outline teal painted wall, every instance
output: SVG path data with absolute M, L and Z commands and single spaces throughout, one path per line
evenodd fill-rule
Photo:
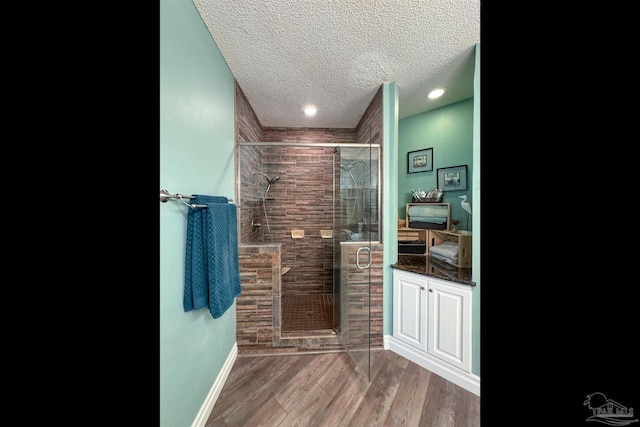
M 474 106 L 473 98 L 399 120 L 398 131 L 399 146 L 398 151 L 398 218 L 406 220 L 406 203 L 411 202 L 411 189 L 427 190 L 437 187 L 437 169 L 450 166 L 467 165 L 467 191 L 445 192 L 443 202 L 451 204 L 451 218 L 462 220 L 458 228 L 463 228 L 466 220 L 465 213 L 460 206 L 461 199 L 457 196 L 466 195 L 473 208 L 472 183 L 473 165 L 473 144 Z M 433 147 L 433 171 L 414 173 L 409 174 L 407 170 L 407 157 L 409 152 Z M 468 228 L 472 228 L 473 214 Z
M 383 233 L 382 240 L 384 246 L 383 255 L 383 335 L 391 336 L 393 332 L 392 314 L 393 310 L 393 270 L 390 266 L 397 262 L 397 220 L 395 207 L 397 198 L 398 154 L 398 91 L 396 82 L 383 83 L 383 166 L 382 201 L 383 205 L 382 212 Z
M 160 188 L 172 193 L 220 195 L 234 198 L 234 78 L 191 0 L 160 0 Z M 174 199 L 159 204 L 160 228 L 160 350 L 160 426 L 165 427 L 182 427 L 191 426 L 235 343 L 235 303 L 220 319 L 213 319 L 208 311 L 204 309 L 185 313 L 183 309 L 184 261 L 187 215 L 187 207 Z M 139 282 L 138 286 L 149 286 Z

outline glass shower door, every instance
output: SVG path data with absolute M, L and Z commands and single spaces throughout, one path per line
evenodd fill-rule
M 378 145 L 362 144 L 350 144 L 337 147 L 334 153 L 334 326 L 343 345 L 355 361 L 359 371 L 369 378 L 370 374 L 370 305 L 372 242 L 379 242 L 379 149 Z

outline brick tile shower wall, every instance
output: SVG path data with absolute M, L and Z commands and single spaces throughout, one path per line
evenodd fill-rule
M 260 228 L 252 228 L 251 219 L 260 217 L 261 204 L 259 203 L 258 190 L 253 172 L 262 170 L 262 149 L 258 147 L 240 147 L 236 145 L 235 168 L 241 172 L 240 181 L 237 185 L 236 203 L 239 208 L 238 214 L 239 220 L 239 242 L 255 242 L 260 241 Z M 262 127 L 246 97 L 237 82 L 235 88 L 235 136 L 236 142 L 257 142 L 262 141 Z M 251 195 L 252 197 L 241 197 L 244 195 Z
M 357 142 L 355 129 L 345 128 L 297 128 L 265 127 L 262 129 L 263 135 L 263 142 L 288 142 L 311 143 L 335 143 L 336 145 L 340 143 L 353 143 Z
M 317 293 L 333 291 L 333 240 L 321 238 L 321 230 L 331 230 L 333 226 L 333 147 L 308 147 L 275 146 L 264 148 L 263 167 L 269 177 L 280 176 L 280 180 L 271 186 L 266 202 L 266 207 L 271 233 L 271 242 L 282 242 L 282 267 L 292 267 L 282 278 L 282 292 L 308 292 Z M 292 238 L 292 230 L 304 230 L 304 237 L 299 239 Z M 267 227 L 262 227 L 264 241 L 269 241 Z
M 241 244 L 239 248 L 239 263 L 242 293 L 236 299 L 236 338 L 239 351 L 253 350 L 263 346 L 272 347 L 276 335 L 280 334 L 279 312 L 280 302 L 280 268 L 280 252 L 277 246 L 248 246 Z
M 316 293 L 333 291 L 333 239 L 322 239 L 320 230 L 331 230 L 333 226 L 333 147 L 315 147 L 311 145 L 304 147 L 305 143 L 330 143 L 335 144 L 356 142 L 356 129 L 296 128 L 285 128 L 263 127 L 263 142 L 300 142 L 300 148 L 294 146 L 270 147 L 265 149 L 263 164 L 266 174 L 271 177 L 280 176 L 280 180 L 270 188 L 266 206 L 270 224 L 272 241 L 282 242 L 282 265 L 292 269 L 282 277 L 282 292 L 309 292 Z M 290 230 L 304 230 L 306 236 L 301 239 L 292 239 Z
M 333 228 L 332 201 L 332 149 L 324 147 L 273 147 L 265 151 L 265 166 L 269 173 L 282 176 L 277 187 L 272 188 L 273 201 L 267 201 L 267 212 L 271 219 L 272 238 L 283 243 L 282 265 L 293 268 L 283 277 L 282 284 L 283 293 L 292 292 L 331 292 L 333 280 L 332 253 L 325 250 L 325 240 L 320 237 L 320 229 L 329 229 Z M 293 229 L 303 230 L 305 234 L 304 238 L 294 240 L 290 235 Z

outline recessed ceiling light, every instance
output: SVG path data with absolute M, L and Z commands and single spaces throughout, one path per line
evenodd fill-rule
M 308 105 L 303 108 L 303 111 L 305 115 L 310 117 L 315 115 L 317 111 L 317 109 L 315 106 L 311 105 Z
M 444 89 L 435 89 L 428 94 L 428 98 L 431 99 L 433 99 L 438 98 L 444 94 Z

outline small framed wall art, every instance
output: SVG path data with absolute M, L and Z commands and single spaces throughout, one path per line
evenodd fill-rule
M 425 149 L 408 152 L 408 173 L 413 173 L 429 171 L 433 171 L 433 148 L 427 148 Z
M 460 166 L 455 166 L 437 169 L 437 187 L 446 191 L 458 191 L 467 190 L 467 165 L 458 165 Z

